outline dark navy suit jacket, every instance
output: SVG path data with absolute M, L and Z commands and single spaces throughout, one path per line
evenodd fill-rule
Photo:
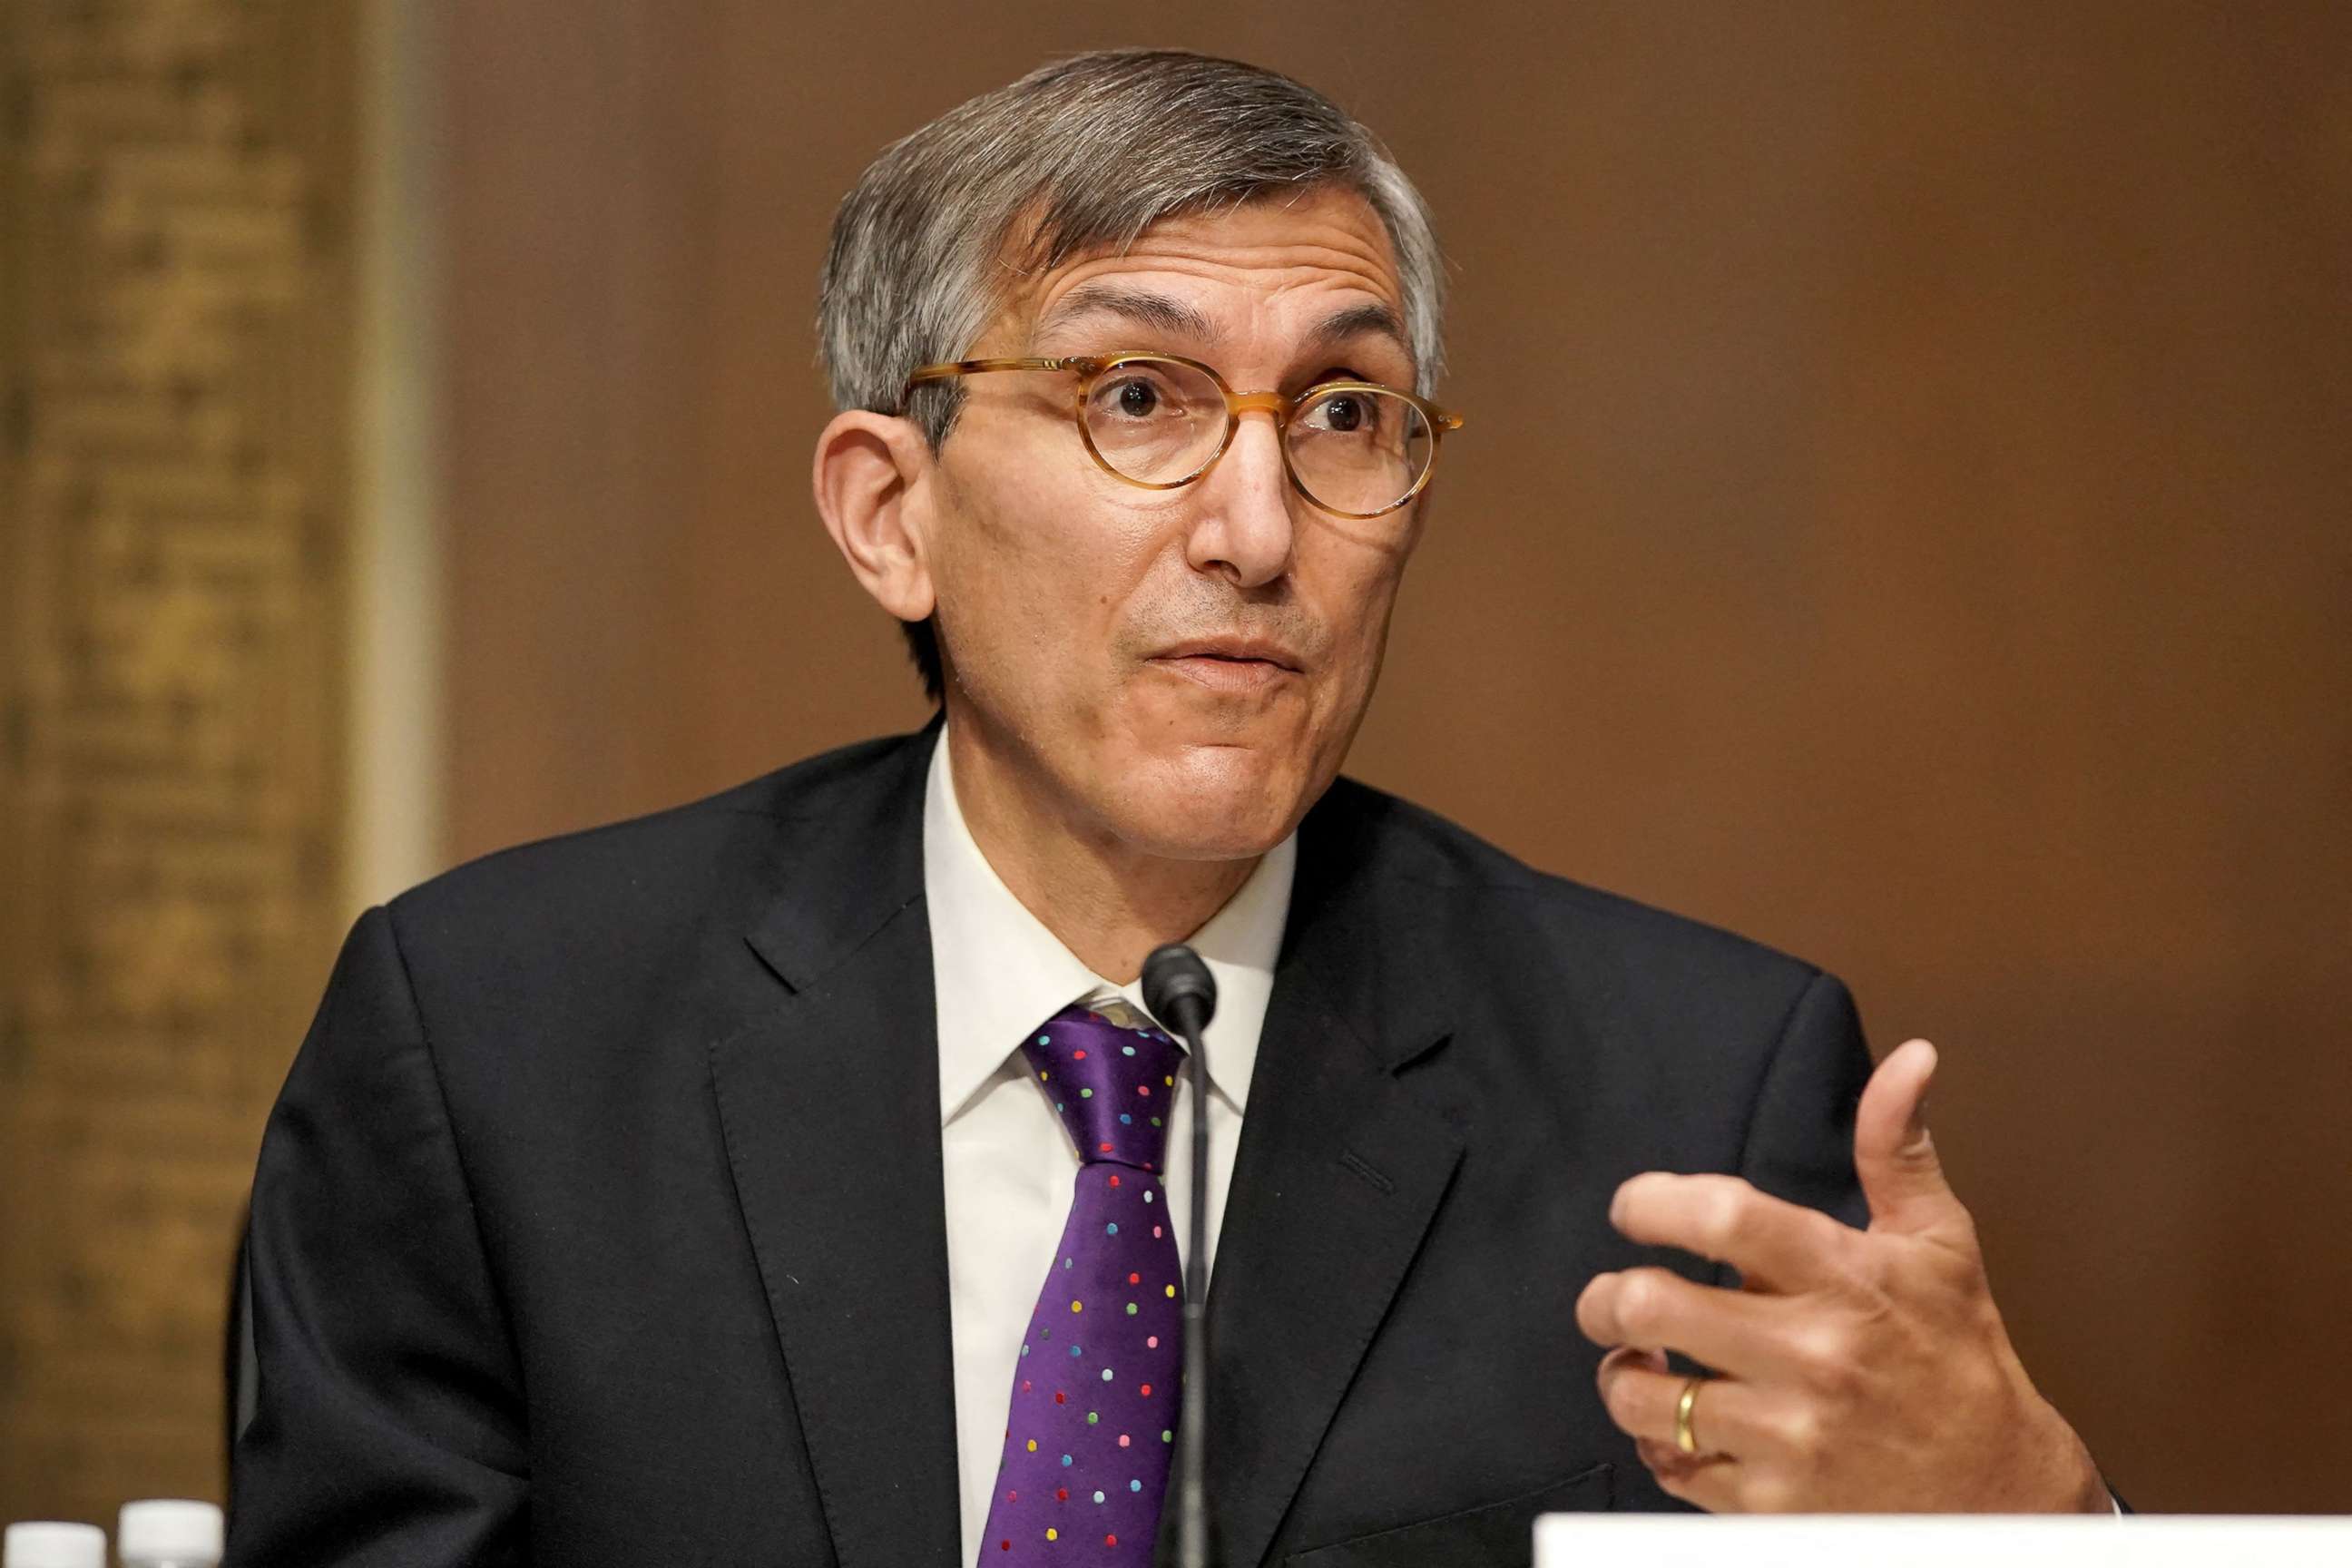
M 920 859 L 927 732 L 837 751 L 679 810 L 490 856 L 367 912 L 352 932 L 265 1135 L 249 1222 L 259 1405 L 236 1452 L 230 1558 L 236 1564 L 777 1564 L 949 1568 L 960 1555 L 932 972 Z M 1213 1289 L 1210 1487 L 1227 1563 L 1341 1568 L 1527 1561 L 1529 1521 L 1545 1510 L 1671 1507 L 1603 1412 L 1572 1304 L 1592 1274 L 1647 1259 L 1606 1223 L 1612 1188 L 1643 1169 L 1740 1173 L 1768 1191 L 1859 1220 L 1850 1124 L 1869 1063 L 1849 994 L 1833 977 L 1743 940 L 1535 871 L 1434 816 L 1343 779 L 1303 822 L 1295 889 L 1229 1199 Z

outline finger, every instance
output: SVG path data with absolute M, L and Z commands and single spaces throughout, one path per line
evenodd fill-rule
M 1684 1456 L 1672 1444 L 1643 1439 L 1636 1441 L 1636 1452 L 1666 1494 L 1712 1513 L 1784 1512 L 1801 1510 L 1801 1502 L 1770 1464 L 1759 1465 L 1725 1455 Z
M 1612 1422 L 1629 1436 L 1671 1446 L 1679 1453 L 1676 1416 L 1685 1390 L 1692 1386 L 1691 1377 L 1659 1369 L 1638 1352 L 1622 1351 L 1603 1358 L 1598 1378 L 1602 1402 Z M 1768 1448 L 1770 1434 L 1759 1424 L 1759 1392 L 1736 1379 L 1701 1378 L 1692 1403 L 1690 1426 L 1697 1453 L 1748 1458 Z
M 1612 1225 L 1629 1238 L 1644 1245 L 1674 1247 L 1736 1268 L 1748 1282 L 1788 1292 L 1814 1288 L 1840 1277 L 1855 1233 L 1823 1214 L 1763 1194 L 1741 1178 L 1719 1174 L 1675 1174 L 1653 1172 L 1634 1176 L 1619 1186 L 1611 1207 Z
M 1784 1380 L 1805 1373 L 1797 1305 L 1789 1300 L 1699 1285 L 1654 1267 L 1597 1275 L 1578 1299 L 1577 1325 L 1594 1342 L 1607 1348 L 1677 1351 L 1715 1369 L 1742 1377 Z
M 1916 1235 L 1967 1224 L 1967 1215 L 1946 1180 L 1925 1120 L 1926 1098 L 1937 1068 L 1937 1049 L 1924 1039 L 1907 1041 L 1878 1065 L 1864 1089 L 1856 1114 L 1854 1163 L 1872 1216 L 1872 1228 Z
M 1662 1352 L 1622 1346 L 1612 1351 L 1602 1358 L 1601 1365 L 1604 1370 L 1613 1362 L 1643 1367 L 1662 1373 L 1673 1371 L 1668 1357 Z
M 1671 1496 L 1714 1512 L 1741 1512 L 1737 1500 L 1738 1480 L 1745 1468 L 1736 1458 L 1719 1454 L 1683 1455 L 1672 1441 L 1641 1438 L 1635 1440 L 1636 1452 L 1662 1489 Z

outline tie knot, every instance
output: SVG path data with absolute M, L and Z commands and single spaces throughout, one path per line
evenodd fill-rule
M 1061 1010 L 1023 1042 L 1023 1054 L 1060 1117 L 1083 1163 L 1111 1162 L 1157 1173 L 1164 1166 L 1167 1116 L 1184 1049 L 1170 1036 L 1152 1025 L 1128 1026 L 1076 1003 Z

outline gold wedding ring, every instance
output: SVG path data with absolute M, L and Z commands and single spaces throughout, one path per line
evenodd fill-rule
M 1696 1455 L 1698 1451 L 1693 1423 L 1695 1403 L 1700 1390 L 1708 1380 L 1705 1375 L 1696 1375 L 1686 1380 L 1677 1403 L 1675 1418 L 1675 1441 L 1678 1450 L 1686 1455 Z

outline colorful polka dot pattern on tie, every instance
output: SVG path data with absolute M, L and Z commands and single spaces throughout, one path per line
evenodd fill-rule
M 1181 1270 L 1175 1244 L 1152 1219 L 1167 1135 L 1155 1116 L 1149 1124 L 1119 1109 L 1171 1085 L 1183 1048 L 1157 1027 L 1130 1027 L 1077 1005 L 1064 1009 L 1026 1039 L 1021 1047 L 1080 1156 L 1069 1218 L 1020 1352 L 980 1568 L 1044 1563 L 1143 1568 L 1150 1563 L 1173 1452 L 1168 1439 L 1178 1414 L 1182 1339 Z M 1066 1351 L 1040 1363 L 1058 1343 Z

